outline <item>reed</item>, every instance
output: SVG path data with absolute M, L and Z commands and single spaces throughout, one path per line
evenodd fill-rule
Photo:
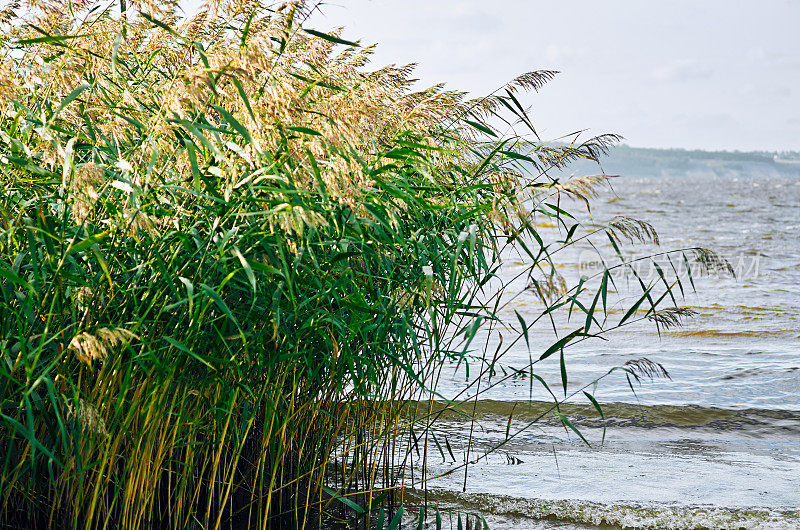
M 559 180 L 548 173 L 576 158 L 598 159 L 617 138 L 613 135 L 558 143 L 541 142 L 515 93 L 540 88 L 555 72 L 526 73 L 486 98 L 472 100 L 440 86 L 415 91 L 409 65 L 369 69 L 371 48 L 304 26 L 314 5 L 300 0 L 271 6 L 257 0 L 209 1 L 196 16 L 182 19 L 176 1 L 132 1 L 109 5 L 84 0 L 67 4 L 32 0 L 2 11 L 0 222 L 0 516 L 7 524 L 47 528 L 296 528 L 389 522 L 395 529 L 402 518 L 403 487 L 424 485 L 426 476 L 413 476 L 441 409 L 435 404 L 437 375 L 451 363 L 472 363 L 478 376 L 447 409 L 469 415 L 467 404 L 499 380 L 503 351 L 485 352 L 475 339 L 497 331 L 508 292 L 496 283 L 502 253 L 513 247 L 527 257 L 531 287 L 543 297 L 541 315 L 529 323 L 519 316 L 516 342 L 559 309 L 580 312 L 585 323 L 556 342 L 527 367 L 560 351 L 566 396 L 565 346 L 645 317 L 665 326 L 687 314 L 674 306 L 678 276 L 645 286 L 620 320 L 608 322 L 607 300 L 615 271 L 631 265 L 623 260 L 607 266 L 600 276 L 569 288 L 554 267 L 554 253 L 578 241 L 607 234 L 616 249 L 623 239 L 652 239 L 656 233 L 645 223 L 619 219 L 604 227 L 581 224 L 565 209 L 568 199 L 588 203 L 606 175 Z M 549 241 L 534 225 L 543 215 L 563 228 L 558 238 Z M 503 136 L 489 124 L 504 115 L 526 131 Z M 620 368 L 633 377 L 656 373 L 643 362 Z M 703 265 L 722 267 L 713 252 L 694 250 Z

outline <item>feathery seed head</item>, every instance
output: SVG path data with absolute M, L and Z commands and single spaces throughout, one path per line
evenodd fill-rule
M 95 406 L 83 399 L 79 397 L 77 407 L 70 402 L 66 402 L 67 418 L 76 418 L 83 429 L 86 431 L 104 438 L 109 438 L 110 434 L 107 429 L 106 423 L 99 411 Z
M 123 328 L 111 328 L 101 327 L 94 335 L 87 332 L 82 332 L 73 337 L 68 346 L 69 351 L 73 353 L 78 360 L 91 367 L 93 360 L 102 361 L 117 347 L 126 344 L 132 339 L 137 338 L 135 334 Z
M 105 173 L 102 167 L 93 163 L 87 163 L 76 169 L 69 184 L 70 194 L 73 200 L 73 206 L 72 210 L 75 220 L 79 223 L 83 223 L 91 215 L 100 196 L 99 191 L 102 187 L 105 181 Z

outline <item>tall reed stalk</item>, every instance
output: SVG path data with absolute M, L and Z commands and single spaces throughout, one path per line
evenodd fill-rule
M 446 365 L 478 359 L 484 386 L 465 391 L 470 400 L 485 390 L 499 357 L 472 341 L 497 323 L 503 297 L 489 293 L 505 250 L 513 246 L 527 256 L 533 287 L 543 297 L 541 318 L 518 321 L 520 338 L 544 316 L 566 306 L 583 313 L 586 323 L 542 354 L 545 359 L 577 341 L 638 318 L 675 319 L 681 309 L 656 310 L 671 301 L 677 278 L 645 286 L 624 319 L 606 327 L 606 299 L 617 262 L 591 283 L 568 289 L 553 267 L 553 252 L 597 233 L 615 241 L 653 238 L 650 225 L 623 219 L 602 227 L 583 226 L 563 207 L 568 198 L 589 201 L 606 176 L 556 179 L 548 172 L 577 158 L 598 159 L 617 138 L 609 136 L 551 144 L 540 141 L 516 94 L 537 89 L 555 74 L 544 70 L 522 75 L 489 97 L 473 100 L 438 86 L 416 92 L 408 65 L 368 69 L 372 48 L 304 26 L 313 5 L 300 0 L 271 6 L 256 0 L 208 1 L 196 16 L 183 19 L 175 1 L 130 2 L 110 5 L 86 0 L 67 4 L 33 1 L 3 10 L 0 79 L 0 357 L 0 517 L 8 524 L 45 528 L 300 528 L 382 518 L 402 503 L 403 485 L 424 483 L 407 475 L 437 416 L 435 382 Z M 564 228 L 558 241 L 544 241 L 533 221 L 543 215 Z M 503 137 L 489 125 L 504 114 L 527 132 Z M 703 263 L 714 265 L 714 254 L 696 249 Z M 464 412 L 464 398 L 444 405 Z M 636 377 L 638 364 L 623 368 Z

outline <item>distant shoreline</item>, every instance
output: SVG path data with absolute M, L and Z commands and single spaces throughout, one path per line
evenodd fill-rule
M 726 157 L 730 156 L 737 157 L 739 156 L 772 158 L 776 156 L 780 158 L 800 158 L 800 151 L 788 150 L 741 150 L 737 149 L 731 150 L 710 150 L 702 149 L 645 147 L 633 146 L 623 143 L 614 149 L 622 148 L 640 151 L 653 152 L 666 152 L 691 156 L 704 155 L 712 155 L 715 157 Z
M 741 151 L 737 150 L 731 151 L 724 150 L 716 151 L 698 149 L 668 148 L 635 147 L 625 144 L 621 144 L 611 149 L 612 157 L 614 152 L 627 151 L 649 155 L 664 155 L 698 159 L 715 159 L 720 160 L 777 163 L 782 163 L 787 160 L 800 162 L 800 151 Z

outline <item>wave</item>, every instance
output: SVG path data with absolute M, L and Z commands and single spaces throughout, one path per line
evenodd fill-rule
M 605 424 L 609 428 L 618 427 L 699 429 L 716 431 L 740 431 L 751 436 L 789 436 L 800 437 L 800 411 L 768 409 L 730 409 L 689 405 L 641 405 L 622 403 L 601 404 L 603 419 L 592 404 L 561 404 L 559 410 L 579 427 L 600 428 Z M 465 421 L 473 418 L 478 421 L 497 419 L 530 420 L 542 416 L 542 423 L 559 421 L 547 412 L 554 406 L 552 402 L 538 401 L 514 401 L 480 400 L 462 406 L 460 410 L 441 402 L 433 403 L 432 413 L 438 420 Z M 427 409 L 428 404 L 417 403 Z
M 768 337 L 789 334 L 799 337 L 797 334 L 798 330 L 794 329 L 758 330 L 724 331 L 720 330 L 672 330 L 662 331 L 662 333 L 674 336 L 685 337 L 707 337 L 726 338 L 749 337 Z
M 626 503 L 605 504 L 571 500 L 524 499 L 504 496 L 446 491 L 428 491 L 427 501 L 442 508 L 451 508 L 460 512 L 479 512 L 488 520 L 498 516 L 515 519 L 511 526 L 517 528 L 526 527 L 525 520 L 547 520 L 582 525 L 632 529 L 690 529 L 713 528 L 762 529 L 795 529 L 800 527 L 800 511 L 792 508 L 781 509 L 751 508 L 730 508 L 700 505 L 648 504 Z M 419 496 L 419 492 L 411 498 Z

